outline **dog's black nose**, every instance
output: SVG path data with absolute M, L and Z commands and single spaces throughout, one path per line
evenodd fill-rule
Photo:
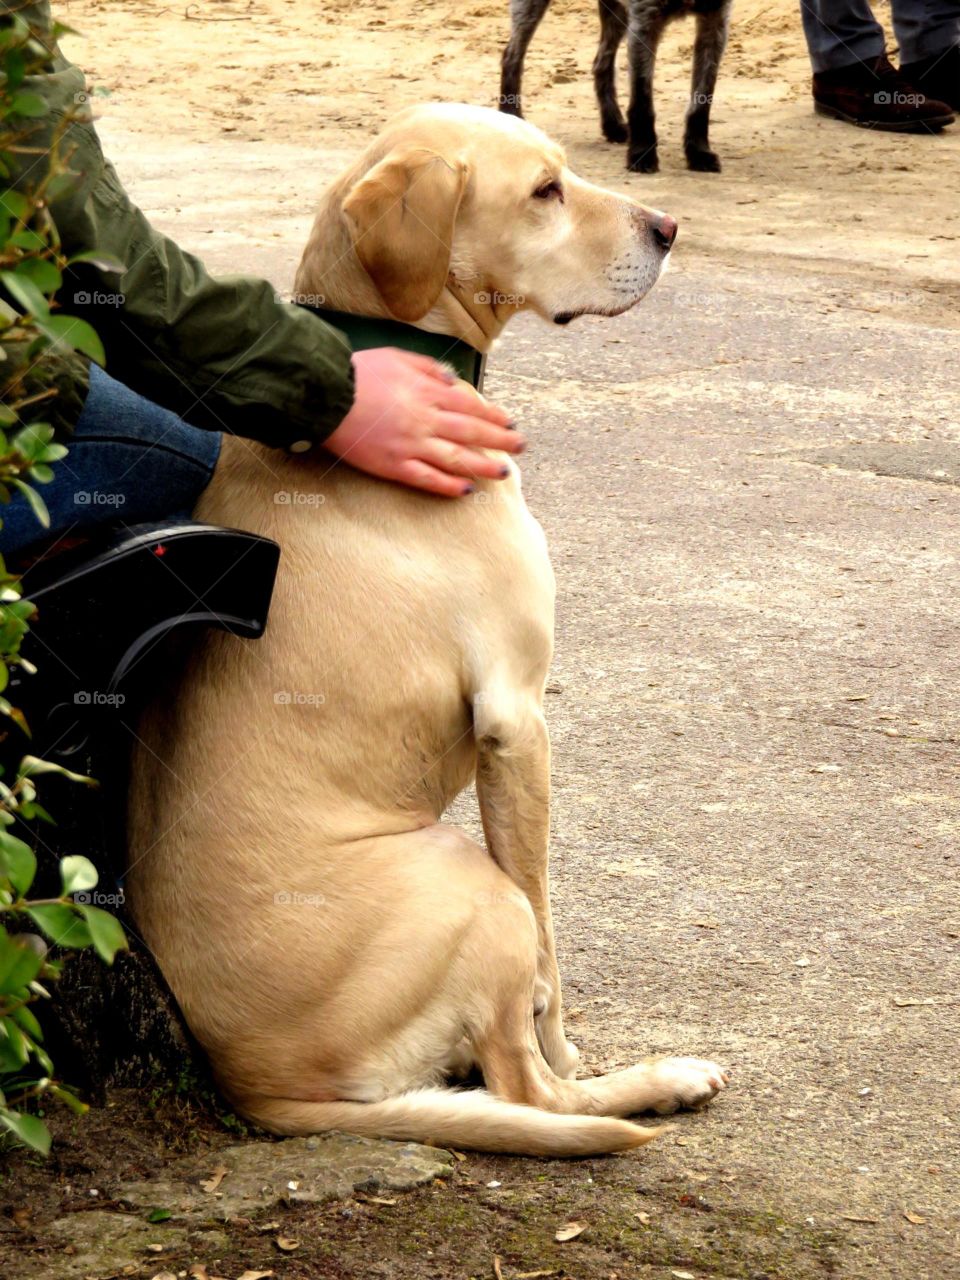
M 667 252 L 671 249 L 677 236 L 678 226 L 677 220 L 663 213 L 652 225 L 652 231 L 654 239 L 658 246 Z

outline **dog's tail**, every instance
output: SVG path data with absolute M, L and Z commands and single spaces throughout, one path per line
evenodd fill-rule
M 488 1152 L 559 1157 L 586 1157 L 624 1151 L 644 1145 L 671 1126 L 643 1127 L 618 1118 L 556 1113 L 521 1104 L 507 1102 L 483 1090 L 430 1088 L 413 1091 L 371 1103 L 342 1101 L 320 1102 L 263 1098 L 245 1102 L 240 1108 L 247 1117 L 271 1132 L 289 1136 L 337 1130 L 362 1136 L 414 1141 L 439 1146 L 453 1146 Z

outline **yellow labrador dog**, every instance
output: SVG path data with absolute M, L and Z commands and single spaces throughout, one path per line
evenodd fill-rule
M 714 1062 L 664 1057 L 598 1078 L 575 1079 L 577 1053 L 564 1035 L 548 886 L 549 743 L 541 703 L 551 653 L 554 582 L 542 532 L 523 502 L 519 475 L 478 485 L 489 501 L 444 500 L 376 480 L 324 455 L 292 457 L 228 437 L 198 518 L 258 531 L 281 542 L 283 552 L 267 634 L 255 645 L 220 634 L 209 636 L 144 722 L 132 796 L 129 889 L 134 915 L 227 1095 L 241 1113 L 276 1134 L 302 1134 L 330 1129 L 505 1152 L 574 1156 L 639 1147 L 658 1132 L 624 1117 L 700 1105 L 721 1090 L 727 1077 Z M 582 313 L 616 315 L 639 301 L 656 282 L 676 230 L 674 220 L 576 178 L 559 147 L 525 121 L 484 109 L 443 103 L 404 111 L 323 198 L 295 286 L 344 311 L 402 319 L 487 350 L 513 311 L 523 306 L 560 323 Z M 475 778 L 487 847 L 440 819 L 454 797 Z M 444 1082 L 474 1066 L 486 1089 L 455 1089 Z

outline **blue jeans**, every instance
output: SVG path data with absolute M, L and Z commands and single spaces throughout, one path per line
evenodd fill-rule
M 858 62 L 872 60 L 884 52 L 884 35 L 866 0 L 801 0 L 801 16 L 814 73 L 843 68 Z M 892 0 L 893 25 L 901 64 L 912 63 L 939 55 L 960 42 L 960 0 Z
M 189 516 L 212 475 L 220 453 L 221 434 L 192 427 L 176 415 L 131 390 L 91 364 L 89 392 L 68 447 L 68 456 L 53 465 L 54 479 L 47 485 L 36 486 L 50 511 L 50 530 L 44 530 L 20 493 L 1 509 L 0 550 L 5 556 L 28 548 L 32 543 L 83 532 L 93 526 L 108 523 L 132 525 L 144 521 Z

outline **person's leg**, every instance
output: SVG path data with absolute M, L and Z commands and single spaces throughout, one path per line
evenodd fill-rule
M 893 0 L 893 23 L 900 50 L 900 70 L 905 79 L 924 95 L 945 101 L 955 110 L 960 110 L 960 0 Z
M 846 67 L 859 62 L 871 62 L 884 53 L 885 44 L 884 35 L 866 0 L 801 0 L 801 16 L 813 70 L 816 74 Z
M 92 364 L 89 393 L 64 459 L 54 465 L 54 480 L 38 488 L 51 515 L 50 529 L 44 530 L 20 493 L 1 509 L 0 552 L 7 556 L 40 541 L 82 533 L 90 527 L 115 522 L 129 523 L 190 514 L 213 473 L 220 451 L 220 434 L 192 427 L 173 413 L 138 395 Z
M 943 55 L 960 44 L 960 3 L 956 0 L 893 0 L 892 12 L 894 30 L 899 47 L 901 67 Z
M 955 120 L 950 100 L 932 92 L 918 93 L 903 74 L 891 65 L 885 53 L 884 33 L 864 0 L 801 0 L 801 11 L 814 74 L 812 87 L 815 111 L 853 124 L 893 131 L 935 133 Z M 917 7 L 960 3 L 960 0 L 903 0 Z

